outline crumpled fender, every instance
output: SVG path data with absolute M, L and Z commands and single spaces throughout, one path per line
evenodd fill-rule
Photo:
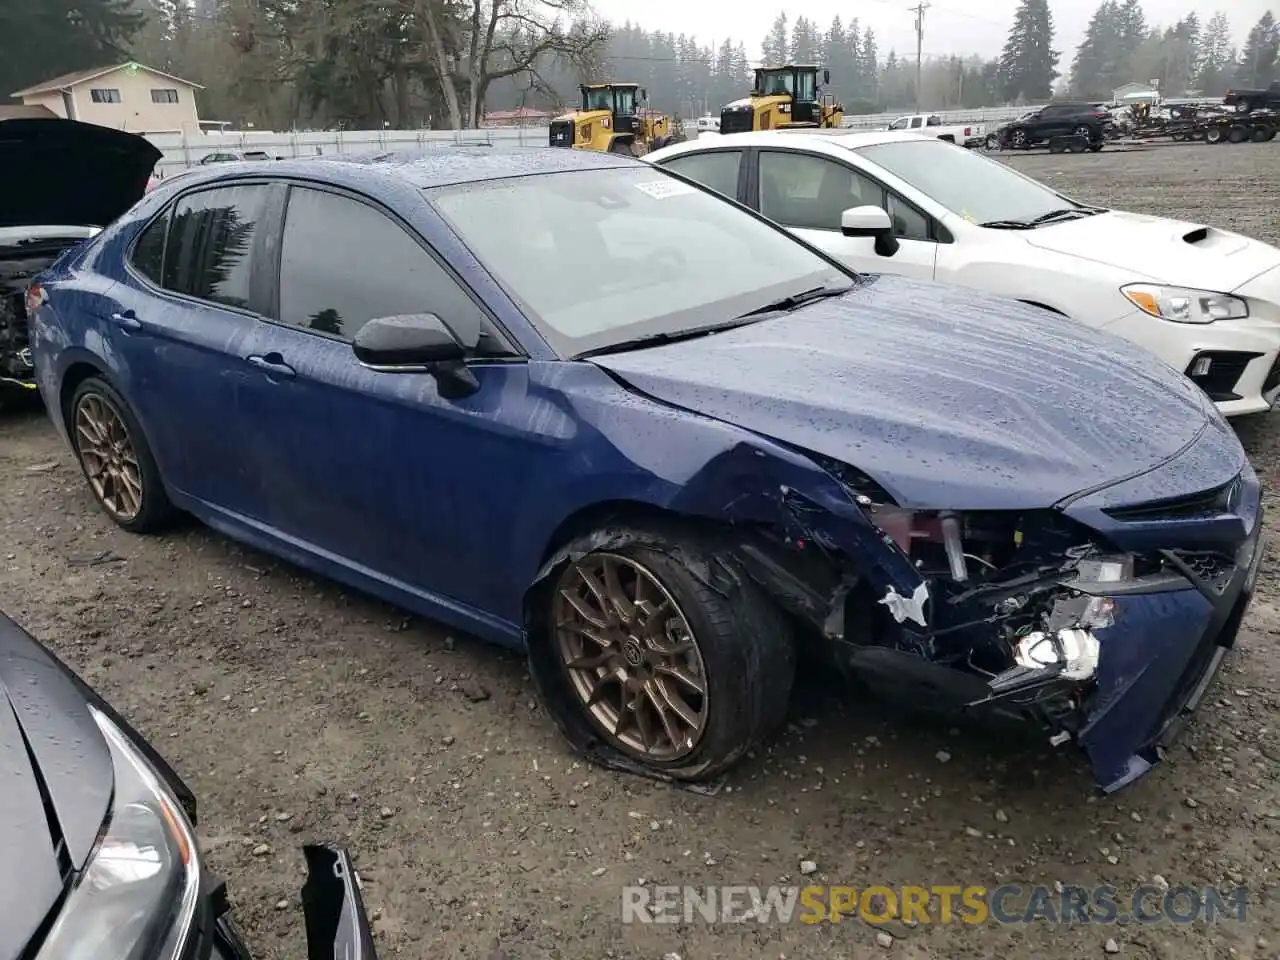
M 842 606 L 850 578 L 865 577 L 881 592 L 893 587 L 906 596 L 924 584 L 905 556 L 872 525 L 867 516 L 835 479 L 802 455 L 766 441 L 758 445 L 739 443 L 714 458 L 664 506 L 673 516 L 716 522 L 723 535 L 711 555 L 689 555 L 662 535 L 661 529 L 638 531 L 627 524 L 625 516 L 561 547 L 543 564 L 526 593 L 523 612 L 529 671 L 540 699 L 574 750 L 589 762 L 670 783 L 674 779 L 639 763 L 599 739 L 583 712 L 569 707 L 574 697 L 550 639 L 545 597 L 565 567 L 594 552 L 640 545 L 671 554 L 710 590 L 726 596 L 742 576 L 750 576 L 778 601 L 807 617 L 829 635 L 843 630 Z M 814 596 L 807 584 L 789 576 L 783 566 L 751 550 L 751 534 L 767 529 L 796 550 L 819 550 L 848 572 L 837 578 L 830 596 Z

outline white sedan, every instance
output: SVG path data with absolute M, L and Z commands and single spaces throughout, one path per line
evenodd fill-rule
M 873 132 L 834 135 L 775 131 L 703 137 L 657 150 L 644 158 L 744 203 L 845 264 L 863 272 L 900 274 L 959 284 L 1019 299 L 1137 342 L 1198 383 L 1227 416 L 1267 411 L 1280 395 L 1280 249 L 1216 227 L 1112 210 L 1077 201 L 974 151 L 913 133 Z

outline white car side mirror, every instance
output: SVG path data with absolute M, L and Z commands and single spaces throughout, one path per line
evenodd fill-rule
M 873 236 L 883 231 L 892 230 L 892 222 L 886 211 L 880 207 L 872 205 L 865 205 L 844 210 L 841 217 L 842 232 L 848 236 Z
M 844 210 L 841 216 L 841 232 L 846 237 L 870 237 L 875 239 L 875 251 L 879 256 L 892 257 L 899 249 L 898 239 L 893 235 L 893 225 L 890 216 L 883 208 L 872 205 L 865 205 Z

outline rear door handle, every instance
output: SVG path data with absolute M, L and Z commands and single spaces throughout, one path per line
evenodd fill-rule
M 125 331 L 132 332 L 142 331 L 143 325 L 131 309 L 111 314 L 111 320 L 121 326 Z
M 286 379 L 291 379 L 296 375 L 296 371 L 284 361 L 282 356 L 277 353 L 270 353 L 266 355 L 249 355 L 246 360 L 253 366 L 265 372 L 271 377 Z

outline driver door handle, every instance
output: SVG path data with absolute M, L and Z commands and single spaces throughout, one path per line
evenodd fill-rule
M 120 325 L 125 331 L 134 332 L 142 330 L 142 324 L 131 309 L 120 312 L 114 313 L 110 316 L 112 321 Z
M 295 369 L 285 363 L 281 355 L 275 352 L 264 355 L 251 355 L 246 358 L 249 364 L 263 371 L 273 378 L 290 379 L 296 375 Z

